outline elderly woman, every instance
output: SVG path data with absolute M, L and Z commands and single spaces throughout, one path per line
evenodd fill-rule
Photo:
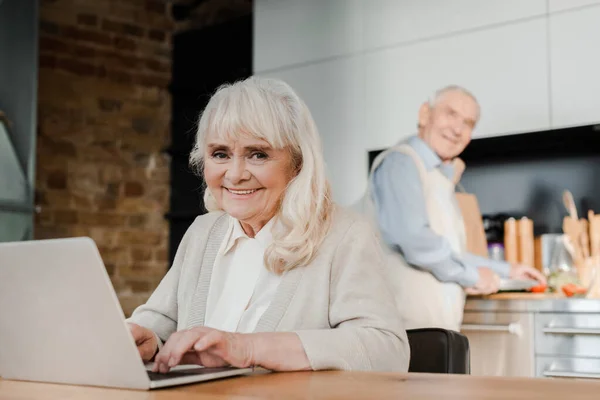
M 143 361 L 155 360 L 154 371 L 165 372 L 179 364 L 196 364 L 212 367 L 231 365 L 237 367 L 259 366 L 278 371 L 334 369 L 355 370 L 407 371 L 409 359 L 409 348 L 405 331 L 395 309 L 393 297 L 385 279 L 383 254 L 369 223 L 332 203 L 317 129 L 308 108 L 287 84 L 277 80 L 252 78 L 219 89 L 209 102 L 199 122 L 196 144 L 190 156 L 191 164 L 201 170 L 206 183 L 205 204 L 210 212 L 197 218 L 187 231 L 179 246 L 173 265 L 147 303 L 139 307 L 128 321 Z

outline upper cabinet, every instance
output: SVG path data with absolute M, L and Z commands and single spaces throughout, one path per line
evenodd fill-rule
M 587 6 L 596 4 L 600 4 L 600 0 L 549 0 L 548 5 L 550 13 L 558 12 Z
M 569 126 L 591 124 L 600 122 L 600 54 L 600 5 L 592 7 L 588 7 L 578 10 L 550 15 L 549 24 L 550 61 L 551 81 L 552 126 L 556 128 Z
M 413 41 L 444 36 L 457 32 L 470 31 L 474 29 L 516 21 L 525 18 L 545 15 L 547 11 L 546 0 L 507 0 L 497 1 L 463 0 L 444 1 L 436 0 L 370 0 L 361 2 L 364 21 L 364 45 L 366 49 L 371 49 L 392 46 Z
M 476 131 L 476 136 L 488 136 L 549 129 L 548 77 L 546 36 L 547 26 L 546 18 L 542 18 L 481 30 L 467 34 L 374 52 L 366 55 L 365 65 L 366 77 L 366 129 L 372 148 L 387 146 L 404 136 L 414 133 L 416 129 L 418 108 L 436 89 L 451 84 L 461 85 L 472 91 L 481 104 L 481 119 Z
M 367 155 L 362 145 L 366 137 L 374 136 L 364 130 L 364 75 L 362 59 L 355 57 L 346 57 L 269 73 L 265 76 L 282 79 L 291 85 L 308 106 L 322 138 L 324 155 L 335 201 L 348 205 L 353 199 L 357 199 L 363 192 L 367 175 Z
M 289 66 L 296 66 L 314 61 L 337 57 L 355 52 L 362 48 L 362 24 L 361 7 L 362 1 L 357 0 L 300 1 L 296 0 L 256 0 L 254 6 L 254 68 L 256 74 Z

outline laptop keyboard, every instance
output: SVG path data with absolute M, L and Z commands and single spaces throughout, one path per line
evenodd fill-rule
M 222 372 L 238 369 L 233 367 L 218 367 L 216 368 L 193 368 L 182 370 L 169 371 L 168 373 L 162 373 L 147 371 L 148 376 L 151 381 L 157 381 L 176 378 L 183 377 L 200 375 L 204 375 Z

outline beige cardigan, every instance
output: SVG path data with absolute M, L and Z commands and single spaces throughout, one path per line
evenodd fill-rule
M 273 300 L 257 324 L 255 332 L 278 331 L 294 331 L 299 337 L 313 370 L 331 369 L 387 371 L 407 372 L 409 361 L 409 347 L 406 333 L 394 305 L 394 299 L 385 277 L 385 265 L 380 245 L 367 219 L 336 206 L 330 231 L 310 264 L 296 268 L 284 274 Z M 197 218 L 187 231 L 178 248 L 173 265 L 147 303 L 137 308 L 128 320 L 153 330 L 163 342 L 175 331 L 203 325 L 208 291 L 214 260 L 227 229 L 227 219 L 224 213 L 209 213 Z

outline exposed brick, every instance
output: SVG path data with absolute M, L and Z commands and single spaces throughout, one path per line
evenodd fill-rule
M 154 260 L 157 262 L 161 263 L 165 263 L 169 261 L 169 254 L 167 248 L 162 248 L 164 249 L 155 249 L 154 252 Z
M 45 20 L 41 18 L 39 26 L 40 32 L 48 34 L 55 35 L 59 34 L 60 29 L 58 25 L 50 21 Z
M 116 268 L 115 264 L 113 263 L 108 262 L 104 262 L 105 267 L 107 272 L 109 276 L 113 276 L 115 274 Z
M 79 220 L 81 224 L 86 225 L 92 226 L 115 227 L 121 227 L 125 225 L 127 218 L 126 216 L 118 214 L 105 212 L 79 212 Z
M 78 215 L 76 211 L 70 210 L 58 210 L 54 212 L 54 223 L 58 225 L 70 225 L 78 223 Z
M 169 87 L 170 79 L 163 76 L 137 74 L 134 78 L 134 82 L 143 86 L 152 87 L 165 88 Z
M 96 55 L 96 50 L 93 48 L 85 46 L 79 45 L 72 45 L 71 48 L 72 54 L 76 57 L 90 59 L 95 57 Z
M 123 174 L 122 173 L 122 168 L 118 166 L 114 165 L 103 165 L 99 170 L 99 183 L 104 184 L 117 185 L 117 192 L 114 196 L 118 195 L 118 183 L 122 178 Z M 107 186 L 107 192 L 109 190 Z M 111 186 L 111 190 L 114 190 Z
M 69 53 L 71 49 L 70 48 L 69 44 L 59 38 L 55 37 L 41 36 L 39 40 L 39 47 L 40 51 L 44 52 L 45 51 L 50 52 L 65 53 Z
M 155 0 L 146 0 L 145 9 L 148 11 L 159 14 L 164 15 L 166 10 L 165 7 L 165 2 L 163 2 Z
M 60 209 L 69 209 L 71 204 L 72 199 L 70 193 L 65 190 L 56 190 L 50 189 L 45 192 L 45 205 L 49 206 L 50 208 L 55 210 Z
M 50 226 L 54 225 L 54 221 L 53 214 L 49 211 L 47 211 L 43 208 L 41 208 L 41 211 L 35 214 L 35 224 L 37 225 Z
M 167 63 L 152 59 L 147 59 L 146 61 L 145 59 L 145 64 L 148 69 L 155 72 L 168 72 L 170 69 L 170 65 Z
M 128 23 L 120 22 L 108 19 L 103 19 L 102 24 L 102 30 L 113 33 L 120 34 L 124 34 L 129 36 L 140 37 L 144 36 L 144 30 L 142 27 Z
M 83 25 L 94 27 L 97 26 L 98 22 L 98 18 L 96 15 L 88 14 L 78 14 L 77 17 L 77 23 Z
M 41 68 L 48 68 L 52 69 L 56 67 L 57 60 L 55 59 L 57 58 L 52 55 L 40 54 L 39 57 L 39 64 Z
M 133 83 L 134 79 L 132 74 L 128 72 L 115 70 L 107 70 L 106 75 L 108 79 L 114 82 L 124 84 L 128 84 Z
M 126 182 L 124 186 L 124 192 L 125 196 L 130 197 L 141 197 L 144 193 L 144 187 L 138 182 Z
M 104 195 L 96 195 L 94 199 L 94 203 L 97 209 L 106 210 L 116 210 L 117 206 L 117 199 L 113 197 Z
M 113 38 L 113 47 L 119 50 L 135 51 L 137 47 L 135 41 L 131 39 L 123 37 L 118 36 Z
M 98 98 L 97 100 L 98 106 L 100 110 L 109 112 L 112 111 L 117 111 L 121 110 L 123 103 L 121 100 L 102 98 Z
M 133 118 L 131 122 L 131 126 L 136 133 L 143 134 L 148 134 L 152 129 L 155 123 L 156 122 L 152 119 L 147 117 L 135 117 L 137 118 Z
M 131 250 L 127 247 L 118 245 L 116 246 L 107 246 L 99 245 L 99 251 L 104 261 L 117 264 L 129 264 L 131 260 L 129 252 Z
M 123 245 L 145 245 L 154 246 L 158 245 L 161 241 L 161 236 L 158 232 L 144 231 L 121 231 L 118 236 L 119 238 L 119 242 Z
M 101 45 L 108 45 L 112 44 L 111 36 L 105 33 L 87 30 L 80 29 L 76 27 L 70 26 L 62 26 L 60 30 L 62 36 L 67 38 L 76 40 L 89 42 Z
M 150 281 L 142 279 L 127 279 L 127 283 L 131 288 L 134 292 L 145 292 L 150 291 L 154 289 L 154 287 Z
M 96 69 L 94 65 L 88 63 L 82 62 L 76 59 L 68 58 L 60 58 L 57 62 L 57 68 L 61 69 L 68 72 L 78 75 L 87 76 L 92 76 L 96 74 Z
M 72 143 L 66 141 L 60 140 L 54 140 L 44 136 L 39 137 L 39 142 L 38 146 L 42 148 L 47 152 L 55 156 L 62 157 L 73 158 L 77 155 L 75 147 Z
M 148 215 L 146 214 L 139 214 L 137 215 L 133 215 L 129 216 L 128 225 L 129 227 L 134 228 L 143 228 L 147 225 L 148 221 Z
M 124 33 L 131 36 L 139 37 L 143 37 L 144 35 L 144 29 L 139 26 L 134 25 L 125 23 L 124 25 L 123 23 L 123 33 Z
M 71 194 L 72 197 L 73 203 L 74 208 L 80 210 L 90 210 L 92 209 L 94 205 L 93 198 L 86 194 L 74 193 Z
M 99 59 L 107 68 L 126 69 L 137 69 L 141 68 L 144 64 L 142 60 L 136 57 L 126 55 L 122 54 L 112 51 L 98 51 L 97 54 Z
M 131 251 L 131 257 L 132 261 L 134 264 L 140 262 L 150 261 L 152 258 L 152 251 L 150 248 L 146 247 L 141 247 L 143 248 L 132 248 Z
M 102 30 L 106 31 L 107 32 L 118 33 L 122 33 L 123 31 L 123 24 L 119 22 L 107 19 L 103 19 L 102 22 L 101 26 Z
M 160 42 L 164 42 L 166 37 L 166 35 L 164 31 L 153 29 L 152 29 L 148 31 L 148 35 L 149 39 Z
M 47 178 L 46 184 L 49 189 L 67 189 L 67 179 L 65 171 L 52 171 Z
M 126 314 L 145 301 L 167 270 L 168 225 L 163 216 L 167 211 L 170 173 L 168 160 L 156 155 L 168 144 L 171 97 L 167 89 L 171 70 L 171 34 L 173 25 L 170 20 L 168 0 L 108 0 L 85 2 L 81 0 L 44 0 L 40 2 L 39 43 L 38 125 L 36 187 L 36 204 L 41 206 L 41 213 L 35 216 L 35 238 L 90 236 L 98 245 L 111 279 Z M 64 177 L 52 176 L 61 170 Z
M 105 192 L 108 197 L 111 197 L 116 198 L 119 194 L 119 184 L 115 182 L 111 182 L 106 185 L 106 192 Z

